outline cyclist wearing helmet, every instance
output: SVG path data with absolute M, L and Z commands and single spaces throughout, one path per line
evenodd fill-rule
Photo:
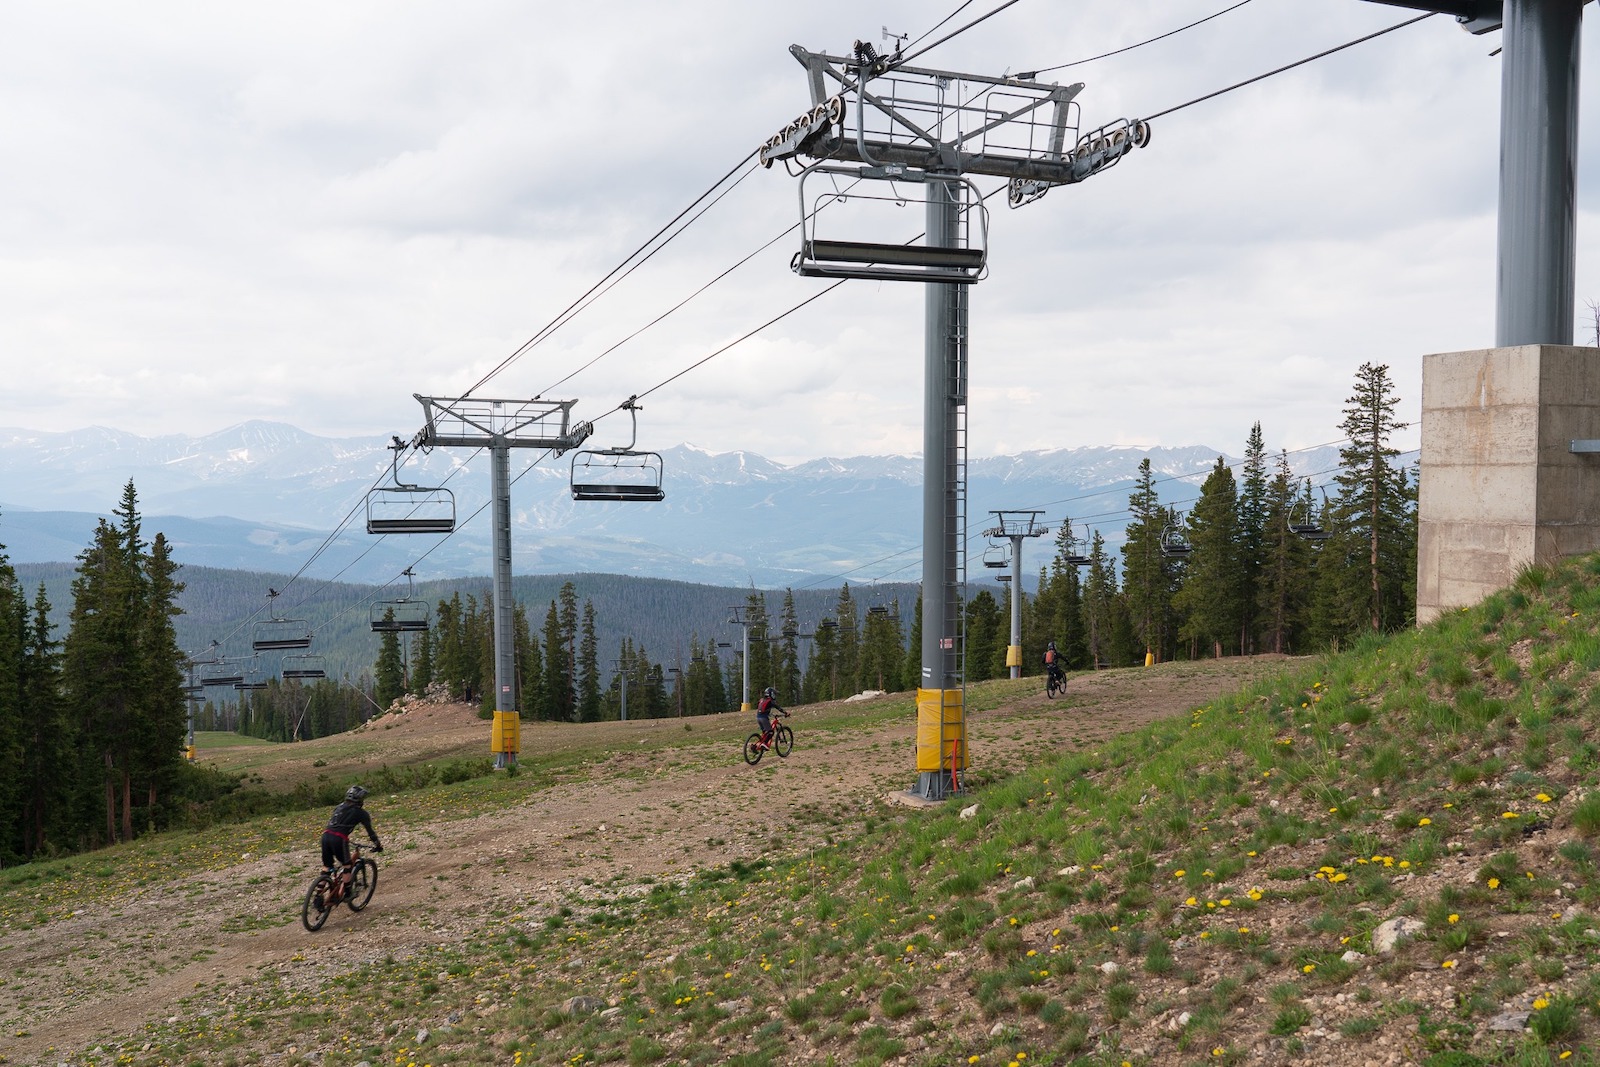
M 1059 685 L 1063 682 L 1064 678 L 1060 661 L 1061 657 L 1056 648 L 1055 642 L 1051 639 L 1047 641 L 1046 649 L 1044 653 L 1043 660 L 1049 678 Z
M 763 692 L 757 707 L 756 715 L 764 746 L 770 747 L 772 727 L 771 719 L 774 712 L 780 715 L 788 714 L 777 703 L 777 690 L 769 685 Z
M 359 785 L 352 785 L 345 794 L 345 800 L 334 809 L 321 839 L 322 861 L 325 872 L 330 872 L 335 862 L 345 867 L 350 863 L 349 846 L 349 834 L 359 825 L 364 827 L 367 835 L 373 843 L 373 851 L 382 852 L 382 846 L 374 829 L 370 814 L 364 808 L 363 803 L 369 791 Z

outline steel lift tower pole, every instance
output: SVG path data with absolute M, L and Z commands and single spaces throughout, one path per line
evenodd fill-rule
M 751 711 L 749 670 L 750 658 L 750 621 L 745 614 L 745 606 L 741 605 L 730 608 L 729 624 L 737 626 L 742 630 L 742 667 L 741 712 Z
M 1010 644 L 1006 653 L 1010 679 L 1021 678 L 1022 663 L 1021 652 L 1022 545 L 1026 538 L 1042 536 L 1049 532 L 1047 527 L 1037 521 L 1042 511 L 995 510 L 990 513 L 996 516 L 996 526 L 984 534 L 989 537 L 1010 539 L 1011 545 L 1011 579 Z
M 412 442 L 418 448 L 461 447 L 488 450 L 491 460 L 494 648 L 495 656 L 495 710 L 490 741 L 496 768 L 515 767 L 520 749 L 520 720 L 515 705 L 515 670 L 510 520 L 510 451 L 514 448 L 540 448 L 560 453 L 579 445 L 593 432 L 591 423 L 570 424 L 570 412 L 576 401 L 449 399 L 416 395 L 424 410 L 425 423 Z
M 758 156 L 765 166 L 781 161 L 799 178 L 801 246 L 791 266 L 801 276 L 926 283 L 924 362 L 924 485 L 921 670 L 917 701 L 917 795 L 935 801 L 956 792 L 968 758 L 964 704 L 964 618 L 968 348 L 968 287 L 987 274 L 987 195 L 978 193 L 970 174 L 1007 179 L 1010 207 L 1032 203 L 1053 187 L 1083 181 L 1149 141 L 1149 125 L 1124 118 L 1082 133 L 1076 97 L 1084 85 L 1043 83 L 1030 78 L 998 78 L 911 66 L 858 41 L 849 55 L 833 56 L 792 45 L 790 52 L 807 72 L 812 107 L 766 141 Z M 892 231 L 873 240 L 851 227 L 855 207 L 876 203 L 903 206 L 916 199 L 925 203 L 924 244 Z M 848 237 L 832 237 L 833 219 L 840 218 Z
M 1536 344 L 1569 346 L 1573 343 L 1575 274 L 1575 211 L 1581 27 L 1583 0 L 1372 0 L 1384 4 L 1451 15 L 1470 33 L 1481 34 L 1503 28 L 1496 295 L 1496 348 Z

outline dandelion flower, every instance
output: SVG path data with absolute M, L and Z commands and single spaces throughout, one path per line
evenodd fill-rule
M 1550 803 L 1553 799 L 1547 793 L 1541 792 L 1535 796 L 1535 800 L 1541 803 Z
M 1310 974 L 1316 969 L 1316 965 L 1313 963 L 1308 963 L 1301 968 L 1303 973 Z
M 1541 996 L 1535 999 L 1533 1003 L 1533 1008 L 1536 1010 L 1544 1010 L 1549 1006 L 1550 1002 L 1546 997 Z
M 1451 913 L 1447 919 L 1448 923 L 1455 924 L 1459 922 L 1460 918 L 1459 914 Z
M 1455 968 L 1457 961 L 1453 959 L 1442 961 L 1441 967 L 1446 969 Z
M 1431 825 L 1432 819 L 1427 817 L 1423 817 L 1419 819 L 1418 826 L 1426 826 Z
M 1500 888 L 1500 881 L 1497 877 L 1492 877 L 1488 880 L 1487 885 L 1491 890 Z

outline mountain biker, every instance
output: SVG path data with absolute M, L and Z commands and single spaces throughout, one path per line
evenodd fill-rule
M 761 699 L 758 703 L 756 715 L 759 729 L 761 733 L 763 746 L 770 748 L 772 728 L 772 714 L 788 715 L 777 703 L 777 690 L 770 686 L 763 690 Z
M 322 861 L 324 872 L 331 875 L 335 860 L 342 867 L 350 864 L 349 835 L 357 825 L 363 826 L 372 843 L 372 852 L 382 852 L 383 848 L 373 827 L 371 816 L 363 807 L 364 800 L 368 795 L 368 791 L 360 785 L 351 785 L 345 795 L 345 800 L 334 809 L 321 838 Z
M 1059 686 L 1064 682 L 1064 676 L 1060 664 L 1060 657 L 1053 639 L 1047 641 L 1046 649 L 1043 655 L 1043 662 L 1046 668 L 1049 681 Z

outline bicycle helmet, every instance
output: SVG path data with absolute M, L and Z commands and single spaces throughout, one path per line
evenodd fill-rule
M 763 696 L 771 700 L 776 701 L 778 696 L 776 688 L 768 686 L 763 692 Z
M 361 803 L 368 795 L 368 790 L 359 785 L 353 785 L 346 791 L 345 798 L 347 802 Z

